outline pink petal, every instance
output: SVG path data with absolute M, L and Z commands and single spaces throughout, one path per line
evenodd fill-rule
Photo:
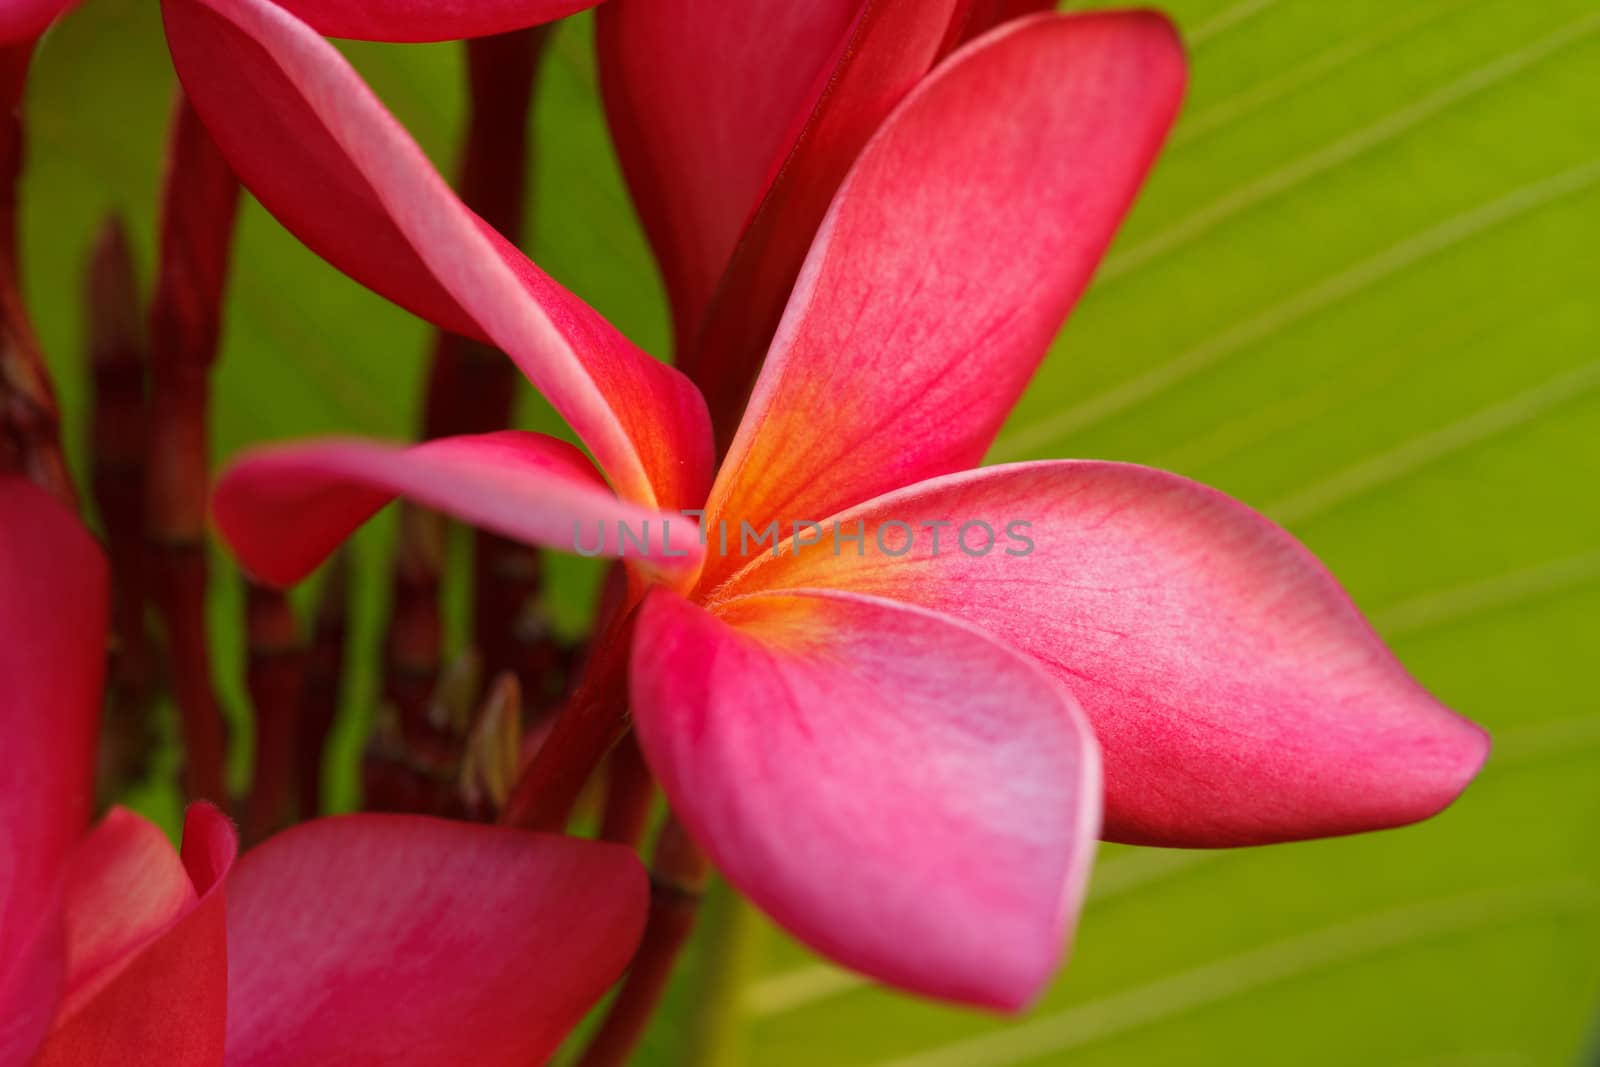
M 1020 1008 L 1040 990 L 1057 964 L 1079 908 L 1099 821 L 1099 766 L 1095 742 L 1070 695 L 1037 666 L 979 631 L 948 617 L 870 597 L 813 590 L 742 598 L 719 605 L 714 615 L 665 590 L 656 590 L 642 605 L 632 663 L 632 701 L 640 742 L 675 811 L 728 878 L 778 921 L 821 952 L 878 979 L 927 995 L 1006 1009 Z
M 553 21 L 593 6 L 599 0 L 276 0 L 283 7 L 326 36 L 375 41 L 402 42 L 444 41 L 493 35 Z
M 66 894 L 68 979 L 58 1018 L 70 1018 L 116 977 L 141 949 L 165 932 L 198 903 L 198 893 L 178 854 L 159 827 L 127 809 L 113 808 L 80 844 L 75 855 Z
M 692 348 L 678 362 L 704 389 L 721 441 L 730 439 L 804 261 L 833 198 L 852 163 L 889 114 L 936 62 L 952 30 L 952 14 L 961 6 L 958 0 L 877 0 L 864 4 L 842 52 L 837 56 L 826 87 L 771 183 L 756 213 L 745 228 Z
M 334 47 L 270 0 L 164 0 L 168 39 L 184 88 L 240 179 L 279 220 L 315 251 L 366 285 L 446 329 L 491 342 L 506 351 L 584 441 L 619 494 L 641 504 L 673 508 L 698 504 L 709 480 L 711 447 L 703 400 L 684 377 L 640 351 L 583 302 L 562 288 L 464 206 L 408 136 Z
M 57 17 L 75 4 L 76 0 L 9 0 L 0 6 L 0 45 L 30 43 L 44 32 Z
M 3 932 L 5 957 L 0 960 L 0 1067 L 28 1067 L 50 1027 L 62 984 L 65 964 L 61 918 L 58 908 L 53 901 L 44 917 L 27 928 Z
M 835 189 L 869 135 L 935 60 L 958 0 L 818 0 L 802 4 L 754 0 L 731 5 L 710 0 L 614 0 L 598 10 L 600 76 L 615 142 L 641 215 L 663 268 L 678 327 L 678 362 L 706 388 L 741 403 L 806 251 Z M 723 312 L 716 358 L 701 350 L 703 315 L 714 295 Z M 726 270 L 738 244 L 737 268 Z
M 1432 698 L 1391 655 L 1326 569 L 1285 531 L 1234 500 L 1176 475 L 1123 464 L 1062 461 L 997 467 L 946 477 L 886 496 L 836 517 L 847 534 L 865 523 L 865 558 L 850 543 L 835 557 L 830 536 L 798 553 L 765 558 L 730 584 L 727 592 L 825 586 L 890 597 L 962 617 L 1035 656 L 1071 689 L 1090 717 L 1105 754 L 1107 838 L 1143 844 L 1198 846 L 1245 845 L 1379 829 L 1427 818 L 1449 804 L 1472 779 L 1488 753 L 1485 732 Z M 946 522 L 936 555 L 930 522 Z M 905 551 L 907 530 L 890 522 L 910 524 L 916 548 Z
M 111 830 L 98 831 L 86 844 L 83 862 L 76 865 L 67 921 L 74 945 L 95 949 L 95 960 L 74 961 L 75 965 L 106 962 L 104 950 L 119 942 L 127 954 L 111 963 L 112 971 L 83 975 L 90 983 L 81 995 L 69 994 L 68 1009 L 42 1050 L 37 1067 L 222 1067 L 226 1026 L 228 953 L 223 882 L 237 846 L 233 827 L 217 809 L 203 802 L 188 809 L 182 858 L 190 887 L 182 908 L 176 905 L 184 893 L 172 884 L 172 852 L 154 827 L 132 814 L 112 815 Z M 119 900 L 109 877 L 133 876 L 139 859 L 160 865 L 160 873 L 146 872 L 124 888 L 124 894 L 155 888 L 162 901 Z M 119 920 L 128 923 L 139 936 L 122 936 L 115 928 Z M 98 914 L 83 914 L 85 908 L 105 909 Z
M 13 476 L 0 476 L 0 733 L 5 750 L 0 762 L 0 1064 L 23 1061 L 42 1035 L 54 1011 L 63 967 L 59 903 L 69 856 L 88 823 L 93 797 L 92 777 L 107 637 L 108 577 L 103 553 L 77 519 L 44 490 Z
M 1185 77 L 1182 52 L 1170 24 L 1151 12 L 1039 17 L 1016 22 L 959 53 L 922 82 L 869 144 L 837 196 L 803 270 L 748 410 L 712 494 L 710 513 L 754 524 L 817 518 L 908 483 L 974 465 L 981 457 L 1084 286 L 1141 182 L 1176 112 Z
M 602 90 L 614 140 L 639 213 L 661 264 L 678 327 L 680 358 L 692 338 L 743 227 L 751 217 L 824 88 L 864 0 L 743 0 L 733 6 L 721 0 L 612 0 L 597 10 L 597 49 Z
M 642 932 L 648 893 L 643 869 L 630 851 L 618 846 L 412 816 L 357 815 L 319 820 L 287 831 L 244 856 L 229 890 L 230 995 L 227 1063 L 232 1067 L 274 1067 L 301 1064 L 521 1067 L 542 1062 L 627 965 Z
M 615 497 L 579 450 L 555 438 L 516 430 L 490 434 L 444 438 L 409 447 L 355 439 L 331 439 L 256 450 L 231 466 L 215 490 L 213 509 L 218 527 L 244 566 L 264 581 L 279 585 L 292 585 L 312 572 L 346 537 L 399 495 L 486 529 L 536 545 L 653 562 L 659 569 L 693 569 L 702 550 L 691 518 L 640 508 Z M 647 550 L 616 534 L 620 522 Z

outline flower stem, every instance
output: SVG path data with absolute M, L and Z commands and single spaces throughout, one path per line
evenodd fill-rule
M 446 550 L 446 528 L 441 515 L 405 503 L 401 506 L 390 621 L 385 640 L 384 700 L 397 711 L 400 735 L 407 746 L 428 747 L 432 742 L 426 713 L 440 670 L 443 626 L 440 611 L 441 574 Z
M 156 743 L 151 714 L 158 684 L 156 663 L 147 626 L 148 590 L 146 530 L 146 457 L 148 437 L 144 327 L 132 254 L 123 221 L 115 215 L 106 221 L 92 251 L 86 282 L 88 357 L 92 382 L 90 457 L 92 494 L 102 522 L 113 581 L 112 647 L 106 715 L 100 736 L 99 785 L 102 799 L 108 803 L 146 773 Z
M 295 816 L 295 750 L 305 671 L 306 650 L 301 643 L 294 613 L 283 592 L 252 583 L 247 586 L 247 623 L 248 649 L 247 684 L 256 723 L 254 770 L 241 829 L 247 847 L 292 824 Z
M 627 668 L 635 621 L 631 610 L 596 643 L 579 682 L 534 757 L 518 781 L 500 819 L 503 824 L 536 830 L 557 831 L 564 829 L 585 784 L 608 753 L 628 733 Z
M 642 839 L 649 819 L 654 792 L 652 779 L 634 734 L 630 733 L 615 746 L 608 758 L 606 792 L 600 837 L 604 840 L 636 847 Z
M 658 835 L 652 866 L 650 911 L 643 938 L 620 988 L 596 1034 L 577 1062 L 575 1067 L 619 1067 L 626 1062 L 643 1035 L 659 1003 L 681 951 L 693 930 L 709 876 L 708 862 L 674 818 L 669 818 Z
M 310 820 L 323 812 L 322 776 L 323 753 L 339 708 L 341 682 L 344 675 L 348 629 L 349 593 L 349 553 L 345 549 L 337 555 L 328 569 L 321 592 L 311 644 L 306 657 L 305 676 L 297 722 L 295 750 L 295 776 L 298 794 L 298 817 Z
M 224 801 L 225 738 L 212 680 L 205 614 L 208 571 L 205 539 L 208 498 L 210 372 L 217 356 L 223 297 L 239 196 L 239 184 L 187 100 L 180 95 L 172 128 L 162 206 L 159 275 L 151 309 L 150 430 L 148 518 L 157 603 L 167 629 L 176 697 L 182 720 L 187 760 L 187 790 L 191 798 Z
M 19 260 L 17 187 L 25 162 L 25 132 L 21 103 L 33 47 L 33 41 L 0 47 L 0 472 L 16 472 L 37 482 L 75 510 L 78 501 L 61 448 L 58 408 L 47 368 L 23 300 Z

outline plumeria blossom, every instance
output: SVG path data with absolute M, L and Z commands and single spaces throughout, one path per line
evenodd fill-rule
M 247 568 L 278 584 L 301 580 L 348 534 L 398 494 L 528 542 L 573 550 L 577 530 L 653 524 L 648 550 L 606 539 L 634 573 L 630 700 L 638 739 L 675 812 L 730 880 L 795 934 L 849 966 L 915 992 L 1006 1009 L 1026 1004 L 1056 967 L 1078 911 L 1098 829 L 1114 840 L 1187 847 L 1254 844 L 1396 826 L 1437 813 L 1472 779 L 1487 750 L 1483 732 L 1437 703 L 1404 672 L 1324 568 L 1286 533 L 1243 505 L 1172 474 L 1111 462 L 1059 461 L 974 469 L 1091 275 L 1164 139 L 1182 96 L 1186 64 L 1171 25 L 1152 13 L 1041 15 L 1011 21 L 953 52 L 899 102 L 848 169 L 815 235 L 728 453 L 712 479 L 706 414 L 678 373 L 655 364 L 468 213 L 342 57 L 309 26 L 266 0 L 164 0 L 173 53 L 186 89 L 246 186 L 311 247 L 359 280 L 429 319 L 501 346 L 567 418 L 597 464 L 550 438 L 512 432 L 403 447 L 341 439 L 275 447 L 244 458 L 218 484 L 215 518 Z M 966 551 L 956 541 L 970 522 L 1022 535 L 1030 549 Z M 782 535 L 744 550 L 737 533 L 777 523 Z M 676 512 L 701 512 L 698 532 Z
M 0 1067 L 272 1065 L 450 1063 L 521 1065 L 542 1062 L 624 968 L 642 931 L 647 894 L 643 868 L 624 848 L 553 836 L 414 817 L 361 815 L 317 820 L 283 833 L 235 861 L 237 838 L 231 822 L 209 804 L 188 811 L 180 855 L 152 822 L 119 808 L 88 829 L 107 611 L 107 571 L 97 545 L 60 504 L 28 482 L 0 478 L 0 732 L 7 758 L 0 762 Z

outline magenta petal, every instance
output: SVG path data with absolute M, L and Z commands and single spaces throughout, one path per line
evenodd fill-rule
M 50 1028 L 63 982 L 64 962 L 60 912 L 53 905 L 43 918 L 27 927 L 4 933 L 4 950 L 7 954 L 0 962 L 0 1067 L 27 1067 Z
M 78 0 L 6 0 L 0 7 L 0 45 L 30 42 L 44 32 L 57 17 Z M 0 1033 L 4 1025 L 0 1024 Z
M 348 535 L 399 495 L 505 536 L 566 551 L 601 549 L 597 554 L 655 561 L 658 569 L 693 568 L 702 550 L 691 518 L 641 508 L 616 498 L 580 451 L 555 438 L 516 430 L 482 435 L 444 438 L 409 447 L 355 439 L 328 439 L 263 449 L 248 454 L 225 473 L 214 494 L 213 509 L 218 526 L 244 566 L 260 578 L 277 585 L 292 585 L 313 571 Z M 617 535 L 619 521 L 646 549 Z
M 499 34 L 555 20 L 594 6 L 599 0 L 275 0 L 280 5 L 326 36 L 375 41 L 404 42 L 446 41 Z
M 631 851 L 618 846 L 412 816 L 357 815 L 319 820 L 282 833 L 246 855 L 231 880 L 228 922 L 230 959 L 228 1067 L 279 1067 L 284 1064 L 338 1064 L 342 1067 L 435 1067 L 442 1064 L 517 1067 L 541 1063 L 626 966 L 642 932 L 648 896 L 644 871 Z
M 49 1037 L 35 1067 L 222 1067 L 226 1027 L 228 950 L 223 882 L 238 846 L 233 827 L 217 809 L 204 803 L 191 806 L 186 818 L 181 862 L 190 887 L 174 886 L 175 866 L 170 847 L 157 829 L 134 814 L 116 814 L 86 842 L 83 862 L 76 865 L 67 921 L 75 945 L 92 953 L 73 968 L 88 985 L 69 995 L 68 1013 Z M 155 891 L 160 901 L 119 899 L 113 877 L 130 877 L 122 892 Z M 140 858 L 161 868 L 136 874 Z M 120 919 L 136 929 L 137 937 L 115 927 Z
M 674 810 L 728 878 L 775 919 L 818 950 L 879 980 L 927 995 L 1003 1009 L 1019 1009 L 1041 990 L 1060 958 L 1077 914 L 1099 824 L 1099 765 L 1095 742 L 1070 695 L 1034 663 L 967 624 L 923 610 L 854 594 L 806 591 L 739 598 L 708 611 L 659 589 L 642 606 L 631 667 L 632 702 L 639 738 Z
M 168 40 L 184 89 L 242 183 L 292 232 L 319 254 L 369 287 L 448 330 L 492 342 L 508 354 L 579 435 L 620 495 L 641 504 L 673 508 L 699 505 L 709 482 L 712 448 L 704 400 L 682 375 L 642 352 L 592 309 L 556 283 L 467 208 L 334 46 L 270 0 L 163 0 Z
M 1016 22 L 954 55 L 914 89 L 864 150 L 840 189 L 811 250 L 711 499 L 711 511 L 757 525 L 817 518 L 917 480 L 977 464 L 1087 282 L 1165 137 L 1185 86 L 1185 63 L 1175 32 L 1162 17 L 1144 12 L 1035 17 Z
M 824 88 L 767 187 L 761 203 L 743 229 L 692 346 L 680 353 L 679 363 L 704 390 L 720 442 L 731 439 L 762 362 L 823 218 L 852 164 L 889 115 L 938 60 L 960 4 L 955 0 L 871 0 L 862 4 L 846 40 L 833 59 Z M 748 36 L 768 46 L 767 35 L 758 28 Z
M 67 915 L 68 979 L 58 1018 L 69 1019 L 125 968 L 141 949 L 160 936 L 198 903 L 198 893 L 178 854 L 159 827 L 127 809 L 113 808 L 80 844 L 74 856 L 64 906 Z
M 837 516 L 847 532 L 864 523 L 867 556 L 833 555 L 827 543 L 752 566 L 728 590 L 827 586 L 894 598 L 961 617 L 1029 652 L 1067 684 L 1088 714 L 1105 753 L 1106 836 L 1133 843 L 1190 846 L 1244 845 L 1372 830 L 1424 819 L 1448 805 L 1472 779 L 1487 755 L 1488 739 L 1478 726 L 1446 709 L 1406 673 L 1322 564 L 1286 532 L 1235 500 L 1176 475 L 1132 465 L 1063 461 L 988 468 L 916 485 Z M 904 551 L 906 531 L 890 523 L 908 523 L 916 530 L 915 550 Z M 937 552 L 929 523 L 944 523 Z
M 69 855 L 86 827 L 92 804 L 92 777 L 107 633 L 108 577 L 103 553 L 78 520 L 46 492 L 19 478 L 0 475 L 0 734 L 5 749 L 0 761 L 0 1064 L 24 1062 L 51 1022 L 64 971 L 60 901 Z
M 608 119 L 634 199 L 660 263 L 677 322 L 680 353 L 692 338 L 742 229 L 752 216 L 822 91 L 864 0 L 738 0 L 611 0 L 598 9 L 597 51 Z

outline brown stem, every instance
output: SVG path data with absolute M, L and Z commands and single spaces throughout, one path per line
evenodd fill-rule
M 205 616 L 208 561 L 202 544 L 159 544 L 153 545 L 154 601 L 165 625 L 174 697 L 180 713 L 185 753 L 185 790 L 190 799 L 206 799 L 225 804 L 225 739 L 220 710 L 209 672 L 210 655 Z
M 546 715 L 560 697 L 564 671 L 564 650 L 549 632 L 542 616 L 533 610 L 543 582 L 543 559 L 538 549 L 480 529 L 474 537 L 474 639 L 483 656 L 487 672 L 512 672 L 523 685 L 529 712 L 536 718 Z
M 238 183 L 187 100 L 180 95 L 172 128 L 162 206 L 159 275 L 151 309 L 150 428 L 148 519 L 158 604 L 168 632 L 174 682 L 186 744 L 188 791 L 192 797 L 223 801 L 224 736 L 211 676 L 205 613 L 208 567 L 205 544 L 209 447 L 209 375 L 217 354 L 227 270 L 239 195 Z
M 626 1063 L 645 1031 L 666 988 L 674 966 L 693 929 L 709 876 L 708 862 L 674 818 L 669 818 L 658 836 L 652 865 L 650 910 L 643 938 L 621 987 L 590 1044 L 576 1063 L 576 1067 L 618 1067 Z
M 294 774 L 298 791 L 298 816 L 303 819 L 313 818 L 323 811 L 322 776 L 323 753 L 339 708 L 348 631 L 349 559 L 347 552 L 340 552 L 330 566 L 321 592 L 312 641 L 306 657 L 305 677 L 296 733 Z
M 298 624 L 288 600 L 282 591 L 251 583 L 247 587 L 246 625 L 248 638 L 247 684 L 256 723 L 254 771 L 241 829 L 247 847 L 294 823 L 294 757 L 305 670 L 306 650 L 300 641 Z
M 384 700 L 396 710 L 401 737 L 409 744 L 425 745 L 431 742 L 426 710 L 438 677 L 442 644 L 442 624 L 439 599 L 446 531 L 443 519 L 434 513 L 408 504 L 401 507 L 391 618 L 385 642 Z
M 634 734 L 630 732 L 613 749 L 608 759 L 606 793 L 600 837 L 605 840 L 637 847 L 643 837 L 649 819 L 654 792 L 652 778 Z
M 92 376 L 92 410 L 90 452 L 92 493 L 102 521 L 113 580 L 112 648 L 106 717 L 100 735 L 100 785 L 103 798 L 116 797 L 145 773 L 156 741 L 150 714 L 157 685 L 156 670 L 147 628 L 148 580 L 146 563 L 145 466 L 148 432 L 145 372 L 146 354 L 134 263 L 122 219 L 114 216 L 106 221 L 94 246 L 87 278 L 88 360 Z
M 59 413 L 52 385 L 22 294 L 19 259 L 17 186 L 25 164 L 25 127 L 20 108 L 34 42 L 0 46 L 0 472 L 15 472 L 36 481 L 74 509 L 78 502 L 61 447 Z
M 633 634 L 633 617 L 631 612 L 599 641 L 585 666 L 583 676 L 528 767 L 518 781 L 500 820 L 503 824 L 534 830 L 557 831 L 564 829 L 583 788 L 599 764 L 627 732 L 627 665 Z

